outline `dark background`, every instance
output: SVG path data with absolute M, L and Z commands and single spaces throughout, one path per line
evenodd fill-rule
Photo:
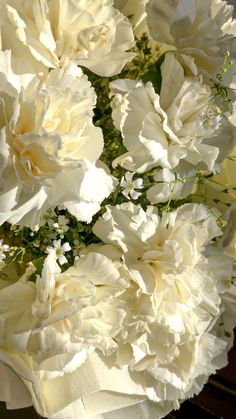
M 230 3 L 236 7 L 236 0 L 229 0 L 229 4 Z M 235 17 L 236 15 L 236 9 L 234 15 Z
M 218 373 L 210 378 L 208 383 L 199 395 L 183 403 L 180 410 L 172 413 L 165 419 L 236 419 L 236 344 L 229 353 L 229 365 Z M 17 410 L 5 410 L 5 403 L 0 402 L 0 419 L 40 419 L 40 417 L 33 408 L 29 408 Z M 230 0 L 229 2 L 235 6 L 234 15 L 236 19 L 236 0 Z M 151 419 L 149 418 L 137 418 L 140 419 Z

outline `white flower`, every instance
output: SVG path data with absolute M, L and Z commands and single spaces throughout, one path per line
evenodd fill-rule
M 100 202 L 113 190 L 113 181 L 106 167 L 98 164 L 97 160 L 103 150 L 103 136 L 101 130 L 92 124 L 93 108 L 96 102 L 96 96 L 87 78 L 75 64 L 70 64 L 64 68 L 51 71 L 42 83 L 33 75 L 18 76 L 11 70 L 11 53 L 7 52 L 0 52 L 0 76 L 1 84 L 0 91 L 1 105 L 0 120 L 1 124 L 0 135 L 1 139 L 0 154 L 1 160 L 0 225 L 6 220 L 14 224 L 18 223 L 29 226 L 34 230 L 41 222 L 41 218 L 48 209 L 62 204 L 79 219 L 90 222 L 92 215 L 100 209 Z
M 233 6 L 227 4 L 227 2 L 220 0 L 179 0 L 166 2 L 166 0 L 150 0 L 147 5 L 146 9 L 147 13 L 147 23 L 151 37 L 155 40 L 168 45 L 173 49 L 173 47 L 182 53 L 193 57 L 198 68 L 212 75 L 221 67 L 224 61 L 224 53 L 227 51 L 234 51 L 235 47 L 236 23 L 232 18 L 233 10 Z
M 49 253 L 54 250 L 55 252 L 60 265 L 62 265 L 68 262 L 68 261 L 64 254 L 65 253 L 71 250 L 71 247 L 68 242 L 61 244 L 61 239 L 57 240 L 54 240 L 53 243 L 53 247 L 48 247 L 47 252 L 48 253 Z
M 94 233 L 105 243 L 114 245 L 120 248 L 123 252 L 127 263 L 132 259 L 135 263 L 141 259 L 144 261 L 150 257 L 153 261 L 157 258 L 163 260 L 158 269 L 168 269 L 168 264 L 164 263 L 165 258 L 171 257 L 173 265 L 181 267 L 193 266 L 202 258 L 202 252 L 211 239 L 222 234 L 214 216 L 210 214 L 207 208 L 203 205 L 191 204 L 187 204 L 180 207 L 175 211 L 165 214 L 161 218 L 154 207 L 150 206 L 145 213 L 140 205 L 135 205 L 130 202 L 115 207 L 107 206 L 107 212 L 95 224 L 93 228 Z M 175 247 L 175 252 L 166 251 L 173 246 Z M 156 249 L 153 255 L 148 252 L 155 248 Z M 185 236 L 186 235 L 192 237 L 190 242 Z M 180 253 L 176 251 L 181 249 Z
M 3 50 L 11 49 L 16 57 L 22 57 L 26 58 L 24 70 L 28 64 L 34 69 L 38 67 L 41 72 L 46 68 L 54 68 L 65 65 L 71 60 L 90 69 L 97 74 L 104 76 L 111 76 L 119 73 L 125 64 L 133 58 L 134 54 L 126 51 L 133 47 L 134 39 L 131 25 L 126 17 L 113 7 L 113 0 L 66 0 L 62 1 L 54 0 L 28 0 L 24 1 L 14 0 L 4 0 L 1 4 L 1 11 L 0 26 Z
M 143 33 L 147 33 L 148 31 L 147 22 L 146 24 L 146 19 L 147 13 L 146 15 L 145 7 L 148 2 L 148 0 L 115 0 L 114 3 L 114 7 L 119 9 L 125 16 L 129 17 L 130 20 L 132 24 L 133 29 L 135 36 L 140 37 Z
M 112 98 L 111 104 L 112 112 L 112 116 L 113 122 L 116 128 L 120 131 L 127 116 L 127 113 L 129 102 L 127 98 L 127 93 L 136 87 L 142 86 L 142 82 L 130 79 L 126 79 L 122 80 L 119 80 L 119 82 L 115 81 L 110 83 L 110 98 Z
M 76 412 L 83 408 L 84 416 L 91 414 L 92 399 L 96 398 L 92 409 L 96 409 L 94 414 L 102 412 L 105 403 L 105 412 L 111 401 L 108 394 L 120 387 L 120 379 L 125 392 L 138 388 L 140 396 L 136 397 L 136 402 L 145 398 L 140 386 L 135 385 L 127 372 L 122 372 L 117 366 L 110 367 L 104 363 L 105 356 L 112 360 L 112 355 L 117 347 L 115 338 L 121 329 L 125 314 L 119 296 L 128 286 L 126 278 L 127 274 L 120 262 L 113 262 L 103 255 L 91 252 L 78 259 L 76 266 L 71 267 L 62 273 L 56 262 L 56 251 L 51 251 L 45 260 L 42 274 L 37 277 L 36 284 L 23 277 L 14 284 L 5 288 L 0 291 L 0 318 L 1 322 L 0 347 L 0 361 L 9 366 L 22 380 L 31 394 L 36 409 L 42 416 L 60 418 L 77 417 Z M 124 399 L 124 406 L 132 402 L 132 396 Z M 118 395 L 114 399 L 114 409 L 119 406 Z M 75 410 L 70 407 L 75 403 Z M 71 413 L 64 414 L 64 409 Z
M 107 243 L 92 245 L 86 249 L 74 266 L 62 273 L 56 262 L 56 251 L 50 251 L 35 285 L 26 274 L 17 283 L 0 290 L 0 319 L 1 323 L 0 360 L 18 375 L 30 393 L 34 404 L 39 414 L 54 419 L 82 418 L 87 419 L 94 416 L 139 417 L 154 417 L 158 419 L 173 409 L 179 407 L 179 401 L 199 391 L 209 375 L 226 364 L 226 352 L 231 342 L 226 336 L 221 336 L 218 321 L 224 310 L 227 315 L 227 327 L 231 332 L 233 325 L 231 306 L 236 299 L 230 287 L 232 261 L 225 256 L 214 255 L 206 256 L 208 243 L 221 232 L 216 221 L 204 206 L 186 205 L 160 218 L 152 206 L 146 213 L 140 207 L 130 203 L 115 207 L 108 207 L 108 212 L 95 225 L 95 232 Z M 27 405 L 28 399 L 23 388 L 19 388 L 20 395 Z M 4 382 L 8 383 L 10 379 L 7 371 L 3 371 Z M 9 392 L 3 392 L 3 399 L 10 398 Z
M 215 131 L 215 126 L 201 124 L 199 120 L 203 112 L 208 109 L 212 93 L 210 87 L 203 83 L 202 78 L 196 77 L 192 78 L 184 76 L 184 70 L 174 54 L 168 52 L 161 67 L 162 81 L 160 97 L 155 91 L 151 83 L 143 84 L 126 83 L 125 80 L 117 80 L 110 84 L 112 91 L 115 95 L 113 105 L 113 116 L 116 127 L 120 129 L 128 152 L 114 160 L 114 165 L 119 164 L 128 170 L 141 173 L 159 166 L 170 169 L 177 167 L 183 161 L 196 167 L 206 167 L 211 171 L 214 167 L 221 149 L 224 150 L 225 139 L 220 130 Z M 233 142 L 232 127 L 230 141 Z M 232 125 L 227 121 L 225 121 L 227 127 Z
M 173 408 L 179 401 L 199 391 L 209 375 L 227 363 L 227 337 L 218 336 L 212 328 L 224 310 L 222 296 L 231 289 L 232 259 L 213 251 L 209 254 L 210 250 L 209 245 L 212 239 L 221 233 L 215 219 L 204 205 L 187 204 L 174 211 L 160 217 L 154 207 L 149 207 L 145 213 L 142 208 L 131 203 L 113 207 L 109 206 L 106 213 L 95 223 L 94 232 L 107 246 L 114 247 L 130 271 L 133 281 L 123 297 L 126 303 L 126 315 L 122 332 L 116 338 L 118 343 L 117 362 L 122 367 L 126 367 L 143 377 L 148 398 L 163 407 L 171 403 Z
M 52 225 L 55 228 L 57 233 L 61 235 L 62 235 L 69 230 L 69 226 L 67 225 L 70 221 L 69 219 L 62 215 L 59 215 L 58 218 L 58 222 L 53 222 Z
M 140 178 L 133 180 L 134 173 L 128 172 L 126 172 L 125 176 L 122 177 L 120 184 L 122 188 L 125 188 L 122 190 L 122 194 L 128 199 L 130 199 L 130 197 L 134 200 L 138 199 L 139 196 L 143 194 L 140 192 L 138 192 L 134 189 L 139 189 L 143 188 L 143 180 Z
M 0 239 L 0 261 L 2 261 L 6 259 L 5 251 L 6 252 L 10 251 L 9 250 L 9 245 L 3 244 L 3 239 Z

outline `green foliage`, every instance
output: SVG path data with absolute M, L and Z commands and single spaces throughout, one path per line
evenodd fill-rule
M 160 94 L 161 88 L 162 79 L 161 70 L 161 65 L 163 62 L 165 57 L 165 53 L 158 58 L 158 60 L 151 66 L 150 66 L 148 70 L 145 74 L 143 78 L 144 81 L 146 82 L 150 81 L 153 85 L 154 89 L 155 89 L 156 93 Z
M 213 90 L 215 93 L 213 97 L 213 101 L 217 103 L 221 111 L 221 113 L 228 112 L 232 112 L 232 107 L 233 97 L 231 96 L 235 96 L 233 91 L 234 90 L 229 87 L 225 85 L 225 76 L 232 67 L 233 63 L 230 59 L 229 61 L 230 54 L 228 50 L 224 55 L 224 63 L 220 70 L 218 74 L 217 72 L 216 79 L 211 81 L 213 81 Z
M 136 38 L 136 43 L 135 47 L 133 51 L 136 55 L 134 59 L 129 63 L 127 64 L 119 75 L 119 78 L 127 78 L 137 80 L 141 80 L 145 81 L 145 76 L 151 69 L 155 64 L 160 56 L 160 52 L 157 45 L 154 46 L 150 44 L 150 40 L 147 34 L 144 33 L 140 38 Z
M 45 258 L 45 257 L 42 256 L 37 259 L 34 259 L 32 262 L 36 269 L 36 270 L 32 276 L 30 277 L 30 281 L 35 282 L 36 282 L 37 277 L 38 275 L 40 276 L 42 271 Z

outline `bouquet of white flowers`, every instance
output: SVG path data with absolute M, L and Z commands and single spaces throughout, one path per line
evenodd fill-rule
M 0 4 L 0 272 L 0 397 L 12 409 L 33 405 L 41 416 L 53 419 L 157 419 L 180 407 L 181 402 L 200 391 L 210 375 L 227 364 L 227 353 L 232 344 L 232 331 L 235 324 L 236 290 L 234 279 L 234 264 L 236 257 L 236 23 L 232 17 L 233 7 L 222 0 L 2 0 Z

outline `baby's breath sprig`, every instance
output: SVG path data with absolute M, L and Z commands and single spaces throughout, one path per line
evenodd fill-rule
M 1 271 L 1 277 L 7 279 L 12 273 L 10 267 L 14 265 L 14 269 L 19 277 L 24 273 L 28 263 L 31 261 L 39 272 L 42 267 L 45 259 L 48 253 L 48 249 L 55 248 L 62 271 L 66 270 L 69 266 L 73 265 L 75 256 L 77 256 L 80 250 L 88 245 L 99 241 L 92 231 L 92 226 L 94 223 L 89 224 L 79 221 L 65 210 L 56 208 L 48 210 L 44 217 L 44 224 L 35 231 L 28 228 L 21 229 L 17 226 L 10 227 L 6 222 L 1 228 L 0 233 L 2 237 L 6 237 L 1 231 L 5 230 L 11 233 L 6 242 L 4 240 L 4 246 L 3 251 L 8 250 L 4 256 L 4 266 Z M 102 212 L 101 210 L 94 218 L 94 222 Z M 31 280 L 36 280 L 36 275 L 32 275 Z
M 225 85 L 225 76 L 232 67 L 233 66 L 233 62 L 229 59 L 230 55 L 230 51 L 226 51 L 224 55 L 224 61 L 223 65 L 220 69 L 220 70 L 217 74 L 215 79 L 210 79 L 213 83 L 213 91 L 215 91 L 213 98 L 214 101 L 218 100 L 219 104 L 219 107 L 221 111 L 221 113 L 232 112 L 232 104 L 233 100 L 231 96 L 232 96 L 233 91 L 230 87 Z
M 235 96 L 234 89 L 233 89 L 225 84 L 225 77 L 228 72 L 233 66 L 233 61 L 229 60 L 230 54 L 227 50 L 224 55 L 224 61 L 223 65 L 219 70 L 219 71 L 216 75 L 215 79 L 211 78 L 213 94 L 208 103 L 207 108 L 202 114 L 201 118 L 200 123 L 216 130 L 218 129 L 222 121 L 223 116 L 226 114 L 232 114 L 232 109 L 233 97 Z

